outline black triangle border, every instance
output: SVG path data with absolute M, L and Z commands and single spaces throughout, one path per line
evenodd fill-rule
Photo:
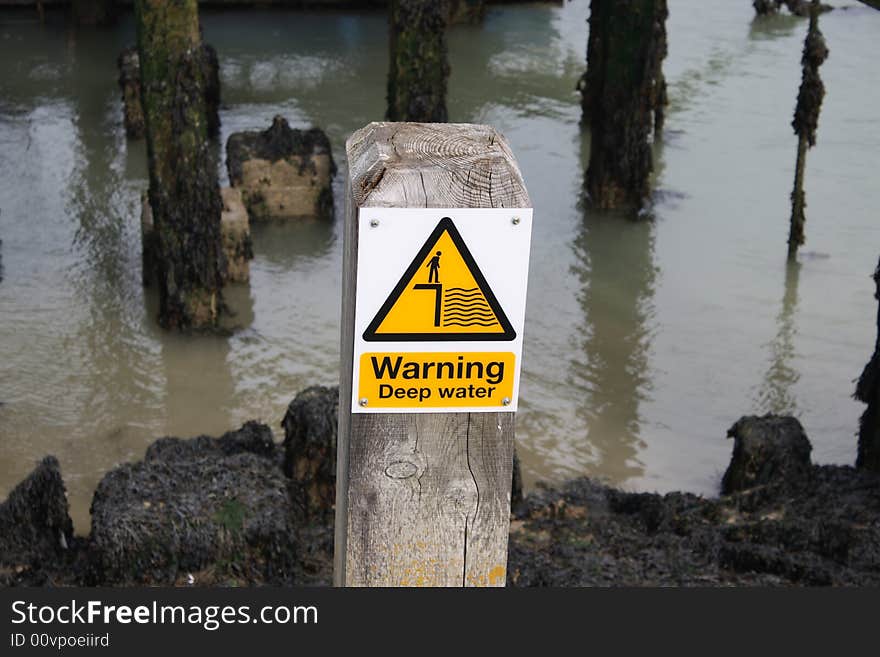
M 452 341 L 511 341 L 516 339 L 516 333 L 457 229 L 451 217 L 443 217 L 439 222 L 363 334 L 363 339 L 368 342 Z M 503 333 L 488 334 L 484 333 L 401 333 L 375 334 L 378 328 L 420 268 L 424 260 L 432 250 L 444 231 L 447 231 L 503 329 Z

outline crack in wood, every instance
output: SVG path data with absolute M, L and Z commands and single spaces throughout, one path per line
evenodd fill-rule
M 428 201 L 428 194 L 427 190 L 425 186 L 424 176 L 422 171 L 419 171 L 419 174 L 421 182 L 422 188 L 425 198 L 425 207 L 427 208 L 429 204 Z
M 366 197 L 381 184 L 387 170 L 387 167 L 383 166 L 377 175 L 370 179 L 365 178 L 362 182 L 362 188 L 363 196 Z

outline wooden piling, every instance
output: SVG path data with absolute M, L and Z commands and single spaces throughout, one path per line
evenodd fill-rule
M 449 6 L 444 0 L 390 0 L 390 33 L 389 38 L 390 60 L 388 78 L 386 118 L 393 121 L 447 122 L 448 116 L 445 98 L 449 73 L 446 34 Z
M 825 92 L 824 85 L 819 74 L 819 68 L 829 54 L 824 38 L 818 26 L 818 17 L 822 7 L 818 0 L 813 0 L 810 6 L 810 21 L 802 56 L 802 80 L 799 91 L 792 127 L 798 138 L 798 144 L 794 183 L 791 195 L 792 209 L 788 245 L 788 259 L 793 260 L 796 256 L 798 248 L 804 243 L 805 207 L 804 176 L 807 150 L 815 145 L 819 114 Z
M 222 205 L 216 165 L 208 144 L 209 123 L 206 111 L 206 79 L 202 56 L 196 0 L 135 0 L 141 80 L 141 98 L 145 119 L 150 180 L 149 195 L 155 226 L 155 262 L 160 298 L 159 323 L 168 328 L 195 329 L 215 327 L 222 304 L 220 294 L 225 264 L 221 241 L 221 219 Z
M 334 581 L 341 586 L 501 586 L 505 585 L 515 413 L 351 413 L 358 250 L 358 209 L 363 208 L 526 208 L 531 206 L 518 166 L 504 138 L 491 127 L 478 125 L 394 123 L 373 123 L 353 134 L 346 144 L 349 170 L 344 247 L 342 326 Z
M 144 138 L 145 122 L 141 100 L 141 77 L 138 47 L 128 47 L 120 53 L 117 62 L 119 73 L 118 81 L 122 94 L 124 121 L 127 137 L 133 139 Z M 215 49 L 210 44 L 202 44 L 201 49 L 208 134 L 212 138 L 220 135 L 220 121 L 219 117 L 220 95 L 219 60 Z
M 593 204 L 600 208 L 640 207 L 649 195 L 649 179 L 653 167 L 650 139 L 652 126 L 662 129 L 666 99 L 666 85 L 661 65 L 667 50 L 665 23 L 668 13 L 666 0 L 591 0 L 587 71 L 578 86 L 582 94 L 582 107 L 591 127 L 591 142 L 589 165 L 586 174 L 586 186 Z

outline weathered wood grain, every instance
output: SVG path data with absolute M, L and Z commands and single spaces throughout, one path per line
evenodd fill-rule
M 490 126 L 462 124 L 372 123 L 351 136 L 347 143 L 353 198 L 357 207 L 532 207 L 516 161 L 505 139 Z
M 335 584 L 349 586 L 503 586 L 505 582 L 515 417 L 513 413 L 350 414 L 357 260 L 357 212 L 359 207 L 532 207 L 522 177 L 507 141 L 490 126 L 459 124 L 373 123 L 353 134 L 347 143 L 349 170 L 344 252 L 340 404 L 337 481 Z

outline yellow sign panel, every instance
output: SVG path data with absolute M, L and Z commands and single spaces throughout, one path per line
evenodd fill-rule
M 363 335 L 365 341 L 512 340 L 517 336 L 514 330 L 451 219 L 444 217 L 422 247 Z
M 515 354 L 511 352 L 487 352 L 467 353 L 445 352 L 393 353 L 365 353 L 361 355 L 358 394 L 361 405 L 371 408 L 402 409 L 461 407 L 498 407 L 507 405 L 511 402 L 516 369 Z

